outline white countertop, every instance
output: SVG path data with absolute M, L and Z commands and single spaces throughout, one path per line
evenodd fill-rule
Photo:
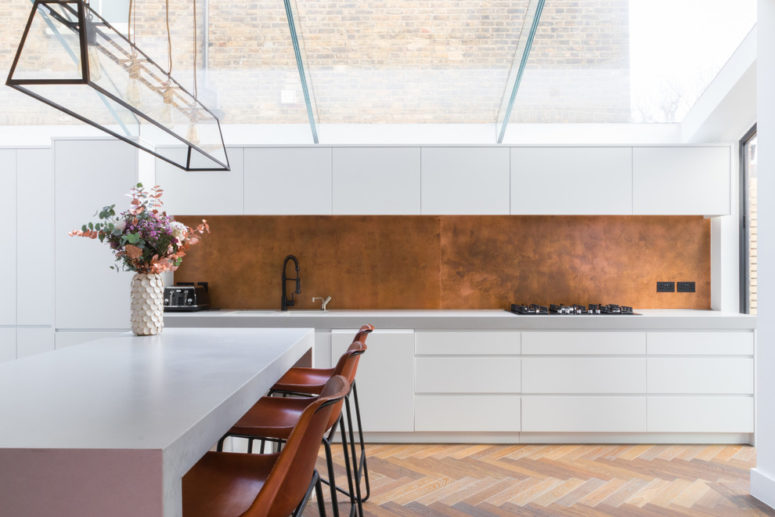
M 160 336 L 140 337 L 129 334 L 99 340 L 49 353 L 0 364 L 0 448 L 82 448 L 165 449 L 201 422 L 212 410 L 262 374 L 271 375 L 272 364 L 309 333 L 311 329 L 295 328 L 257 330 L 256 329 L 165 329 Z M 225 430 L 232 422 L 222 422 Z
M 203 328 L 181 329 L 167 328 L 160 336 L 136 337 L 129 333 L 0 364 L 0 499 L 9 515 L 51 515 L 54 507 L 58 516 L 109 515 L 116 517 L 179 517 L 181 513 L 181 478 L 267 390 L 315 344 L 313 328 Z
M 229 327 L 273 326 L 282 327 L 312 327 L 320 329 L 343 328 L 356 328 L 365 323 L 371 323 L 380 328 L 446 329 L 454 330 L 499 329 L 551 330 L 662 329 L 754 329 L 757 317 L 743 314 L 706 310 L 635 310 L 639 315 L 516 315 L 504 310 L 334 310 L 326 311 L 312 310 L 285 311 L 220 310 L 185 313 L 165 313 L 165 323 L 172 327 L 218 326 Z

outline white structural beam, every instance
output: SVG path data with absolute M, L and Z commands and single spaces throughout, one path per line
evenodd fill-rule
M 759 256 L 758 285 L 758 319 L 756 369 L 756 389 L 757 411 L 756 431 L 757 465 L 751 472 L 751 494 L 775 509 L 775 396 L 775 294 L 775 0 L 758 0 L 758 15 L 757 112 L 758 144 L 758 222 L 758 252 Z
M 744 39 L 689 111 L 681 124 L 682 140 L 691 143 L 737 141 L 756 121 L 756 77 L 757 27 L 754 27 Z

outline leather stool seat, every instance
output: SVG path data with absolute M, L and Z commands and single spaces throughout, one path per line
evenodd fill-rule
M 319 394 L 326 382 L 333 376 L 337 374 L 336 369 L 321 369 L 313 368 L 295 367 L 288 370 L 273 387 L 272 390 L 286 392 L 301 393 L 313 395 Z
M 184 517 L 233 517 L 241 515 L 251 506 L 264 484 L 270 471 L 277 460 L 278 454 L 255 455 L 208 452 L 182 480 L 187 489 L 183 511 Z
M 230 429 L 229 434 L 236 436 L 274 438 L 285 440 L 299 420 L 304 410 L 315 399 L 303 398 L 291 398 L 263 397 Z

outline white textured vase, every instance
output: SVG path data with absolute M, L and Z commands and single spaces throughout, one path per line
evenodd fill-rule
M 136 273 L 132 279 L 131 286 L 131 324 L 133 333 L 138 336 L 157 335 L 163 330 L 163 303 L 164 285 L 160 274 L 150 274 Z

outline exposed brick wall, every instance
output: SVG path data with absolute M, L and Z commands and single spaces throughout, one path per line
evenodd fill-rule
M 518 41 L 527 0 L 433 0 L 426 2 L 403 0 L 295 0 L 321 123 L 494 123 Z M 628 3 L 615 0 L 555 0 L 547 3 L 512 121 L 550 122 L 623 121 L 629 120 Z M 303 123 L 306 119 L 284 8 L 281 0 L 236 0 L 228 2 L 209 0 L 209 52 L 207 82 L 200 70 L 200 95 L 223 113 L 224 123 Z M 170 0 L 170 19 L 173 40 L 174 76 L 187 87 L 191 87 L 193 8 L 190 0 Z M 166 68 L 167 56 L 163 0 L 136 0 L 137 10 L 137 45 Z M 61 123 L 66 117 L 5 88 L 0 93 L 0 123 Z M 27 0 L 7 0 L 0 8 L 7 30 L 0 32 L 0 65 L 9 65 L 30 6 Z M 198 0 L 199 28 L 198 67 L 203 68 L 203 0 Z M 280 104 L 281 90 L 296 91 L 297 103 Z

